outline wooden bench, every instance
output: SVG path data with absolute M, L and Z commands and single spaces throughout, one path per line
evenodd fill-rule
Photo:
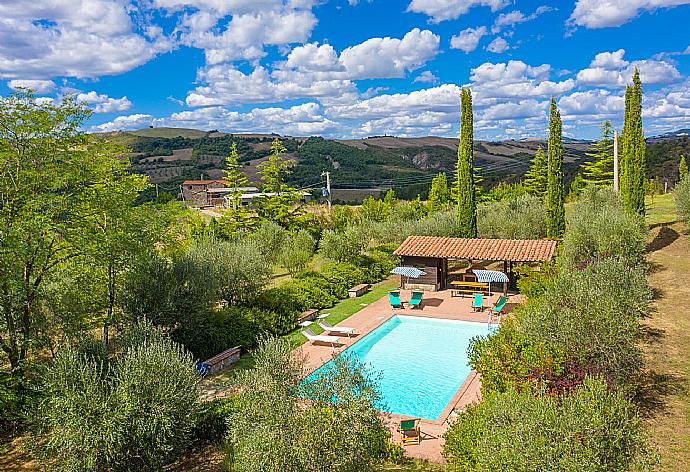
M 312 321 L 317 317 L 318 311 L 317 309 L 311 309 L 301 313 L 298 317 L 297 322 L 298 324 L 302 323 L 306 321 Z
M 227 368 L 236 363 L 240 358 L 241 350 L 239 346 L 226 350 L 202 362 L 198 368 L 202 370 L 204 375 L 214 374 Z
M 359 284 L 349 289 L 348 293 L 350 298 L 353 298 L 358 297 L 363 294 L 367 292 L 370 287 L 370 284 Z
M 475 289 L 450 289 L 451 295 L 451 297 L 463 296 L 466 294 L 471 294 L 477 293 L 481 292 Z

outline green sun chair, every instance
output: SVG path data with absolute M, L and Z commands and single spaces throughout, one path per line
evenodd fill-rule
M 419 424 L 420 422 L 420 418 L 415 418 L 413 419 L 403 420 L 399 422 L 398 428 L 403 446 L 407 444 L 415 444 L 419 445 L 421 442 L 421 433 Z
M 423 296 L 423 292 L 421 291 L 413 291 L 412 294 L 410 301 L 408 303 L 409 306 L 413 308 L 416 307 L 421 307 L 421 304 Z
M 497 315 L 497 316 L 502 314 L 505 307 L 506 301 L 507 303 L 507 297 L 504 296 L 500 296 L 495 305 L 491 308 L 491 312 L 493 315 Z
M 484 310 L 484 298 L 482 293 L 474 293 L 473 296 L 473 300 L 472 307 L 474 311 L 480 311 L 480 312 Z
M 392 290 L 388 292 L 389 296 L 389 301 L 392 308 L 400 308 L 400 309 L 404 308 L 402 303 L 400 299 L 400 291 L 398 290 Z

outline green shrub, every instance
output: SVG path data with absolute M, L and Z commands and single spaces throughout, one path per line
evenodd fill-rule
M 649 312 L 651 293 L 647 286 L 644 271 L 638 267 L 630 267 L 624 262 L 611 257 L 593 264 L 580 271 L 562 271 L 557 282 L 538 299 L 526 304 L 519 312 L 517 320 L 519 328 L 531 342 L 548 344 L 564 351 L 567 355 L 572 356 L 582 365 L 592 367 L 620 385 L 630 382 L 641 366 L 640 333 L 639 320 Z
M 347 296 L 347 290 L 352 286 L 367 282 L 368 278 L 368 274 L 366 268 L 350 263 L 330 263 L 321 267 L 320 274 L 333 285 L 339 294 L 345 294 L 342 296 Z
M 583 193 L 574 206 L 563 241 L 562 261 L 567 266 L 577 266 L 606 257 L 615 256 L 621 258 L 631 264 L 639 264 L 644 263 L 647 228 L 643 216 L 626 211 L 622 199 L 608 187 L 590 186 Z
M 525 195 L 517 198 L 479 205 L 477 219 L 479 236 L 485 238 L 512 239 L 540 239 L 546 237 L 546 213 L 543 201 L 537 197 L 529 195 Z
M 460 472 L 480 472 L 479 463 L 480 458 L 478 449 L 480 436 L 482 434 L 486 415 L 482 410 L 492 407 L 487 398 L 478 404 L 470 404 L 451 425 L 443 436 L 445 442 L 443 448 L 443 455 L 446 459 L 453 470 Z
M 325 230 L 322 235 L 322 238 L 319 244 L 319 250 L 320 254 L 332 260 L 342 262 L 353 262 L 359 257 L 367 246 L 369 241 L 369 236 L 363 226 L 351 226 L 339 232 L 330 230 Z
M 404 447 L 398 443 L 390 440 L 386 441 L 386 460 L 390 463 L 396 465 L 402 465 L 407 463 L 408 459 L 406 456 Z
M 542 342 L 532 342 L 517 330 L 512 320 L 509 319 L 502 323 L 499 329 L 490 335 L 476 337 L 471 340 L 469 350 L 469 363 L 482 377 L 481 388 L 482 394 L 486 396 L 495 392 L 504 392 L 510 390 L 519 390 L 532 388 L 530 381 L 537 370 L 551 372 L 557 377 L 564 372 L 565 354 Z
M 589 378 L 572 392 L 558 399 L 542 395 L 535 396 L 532 392 L 518 393 L 513 391 L 489 396 L 478 406 L 471 407 L 454 422 L 445 434 L 444 454 L 455 471 L 517 471 L 554 470 L 566 472 L 600 472 L 638 470 L 650 470 L 656 462 L 656 456 L 646 441 L 641 420 L 634 406 L 619 392 L 610 392 L 603 379 Z
M 686 176 L 682 181 L 677 184 L 674 191 L 674 195 L 677 211 L 683 220 L 690 223 L 690 176 Z
M 26 375 L 17 373 L 13 375 L 8 372 L 0 371 L 0 435 L 16 432 L 21 429 L 27 424 L 31 410 L 34 408 L 40 397 L 39 382 Z
M 136 344 L 128 346 L 122 355 L 106 365 L 81 354 L 77 349 L 66 347 L 60 350 L 46 372 L 43 388 L 44 396 L 36 412 L 33 443 L 38 457 L 50 470 L 63 471 L 109 470 L 114 472 L 135 470 L 146 471 L 158 471 L 183 451 L 189 441 L 197 411 L 198 379 L 193 358 L 184 348 L 153 330 L 149 324 L 142 323 L 132 340 L 139 340 Z
M 292 276 L 303 270 L 311 259 L 314 253 L 314 238 L 307 231 L 302 229 L 288 236 L 283 243 L 280 253 L 278 255 L 278 261 L 282 267 L 286 268 Z
M 209 441 L 216 442 L 224 439 L 227 432 L 227 420 L 230 415 L 235 414 L 241 409 L 241 400 L 238 394 L 226 397 L 218 398 L 201 404 L 198 411 L 192 435 L 195 439 L 202 441 Z
M 555 283 L 558 275 L 558 265 L 553 261 L 547 261 L 539 265 L 538 270 L 527 265 L 518 266 L 514 267 L 514 272 L 517 276 L 517 287 L 520 293 L 526 296 L 530 299 L 536 298 L 542 294 L 551 286 Z
M 390 435 L 374 405 L 380 399 L 376 385 L 370 380 L 364 367 L 351 358 L 340 356 L 334 358 L 334 367 L 304 383 L 303 378 L 306 371 L 305 358 L 294 355 L 288 341 L 281 339 L 264 339 L 255 353 L 255 368 L 238 373 L 237 385 L 243 392 L 239 409 L 230 414 L 227 450 L 230 469 L 237 472 L 250 471 L 281 472 L 374 471 L 386 457 L 386 445 Z
M 273 221 L 265 221 L 254 232 L 250 234 L 249 238 L 257 242 L 260 252 L 266 259 L 272 263 L 275 263 L 286 238 L 286 230 Z

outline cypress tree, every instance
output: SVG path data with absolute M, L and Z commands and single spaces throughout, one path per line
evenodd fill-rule
M 681 156 L 681 158 L 679 164 L 679 180 L 680 182 L 684 181 L 686 177 L 688 174 L 688 167 L 686 161 L 685 156 Z
M 627 144 L 630 133 L 630 125 L 631 121 L 630 116 L 631 101 L 632 95 L 632 87 L 626 87 L 625 100 L 624 123 L 619 145 L 619 167 L 618 171 L 619 185 L 619 190 L 622 196 L 627 195 L 627 177 L 626 170 L 628 157 Z
M 643 129 L 641 104 L 642 100 L 642 91 L 639 71 L 635 69 L 633 84 L 629 94 L 626 91 L 626 98 L 630 99 L 625 131 L 625 166 L 624 170 L 625 180 L 625 185 L 623 194 L 626 206 L 629 211 L 644 215 L 645 211 L 645 203 L 646 163 L 644 133 Z
M 548 158 L 547 208 L 547 233 L 548 237 L 553 239 L 560 238 L 563 234 L 565 230 L 565 218 L 564 199 L 565 197 L 562 166 L 563 162 L 562 133 L 562 124 L 559 111 L 557 110 L 555 99 L 551 98 L 549 127 L 548 150 L 547 148 Z
M 428 206 L 430 212 L 438 211 L 447 205 L 450 200 L 450 192 L 448 186 L 447 177 L 444 172 L 440 172 L 432 181 L 427 202 Z
M 592 158 L 592 161 L 582 164 L 582 176 L 585 184 L 608 185 L 612 185 L 613 181 L 613 130 L 611 122 L 607 120 L 602 123 L 602 131 L 600 140 L 596 142 L 592 145 L 592 151 L 585 154 L 587 156 Z
M 541 147 L 539 147 L 536 152 L 530 168 L 525 175 L 525 181 L 524 183 L 528 193 L 536 196 L 542 199 L 546 196 L 546 192 L 548 179 L 548 168 L 547 159 Z
M 456 195 L 458 207 L 456 217 L 460 233 L 464 237 L 477 238 L 477 215 L 474 179 L 473 144 L 473 119 L 471 90 L 463 88 L 461 94 L 461 125 L 456 176 Z

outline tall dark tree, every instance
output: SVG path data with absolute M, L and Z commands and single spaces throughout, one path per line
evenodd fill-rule
M 645 211 L 645 204 L 646 162 L 644 133 L 642 121 L 642 91 L 639 70 L 635 69 L 632 86 L 626 92 L 626 113 L 624 129 L 624 167 L 623 171 L 624 177 L 623 195 L 627 210 L 643 215 Z
M 460 233 L 464 237 L 477 238 L 477 212 L 474 179 L 473 144 L 473 119 L 471 90 L 463 88 L 461 94 L 461 122 L 460 139 L 456 172 L 456 183 L 457 213 L 456 217 Z
M 564 202 L 565 196 L 562 165 L 563 161 L 562 132 L 562 124 L 560 114 L 556 106 L 555 98 L 552 98 L 550 108 L 549 132 L 548 145 L 548 171 L 547 194 L 547 234 L 549 238 L 560 238 L 565 231 L 565 215 Z
M 625 100 L 624 123 L 622 133 L 619 142 L 619 167 L 618 172 L 619 186 L 619 190 L 623 196 L 627 193 L 627 176 L 626 171 L 628 154 L 627 150 L 628 146 L 627 142 L 627 138 L 630 134 L 630 124 L 631 126 L 630 112 L 632 96 L 632 87 L 626 87 Z
M 581 170 L 582 176 L 586 184 L 609 185 L 613 185 L 613 129 L 611 121 L 607 120 L 602 123 L 600 139 L 592 145 L 592 150 L 585 155 L 593 159 L 583 164 Z
M 688 174 L 688 167 L 686 161 L 685 156 L 681 156 L 681 158 L 679 164 L 679 181 L 684 181 Z
M 530 169 L 526 172 L 524 184 L 529 194 L 534 195 L 542 199 L 545 198 L 548 179 L 548 168 L 547 159 L 541 147 L 539 147 L 536 152 L 531 165 Z

